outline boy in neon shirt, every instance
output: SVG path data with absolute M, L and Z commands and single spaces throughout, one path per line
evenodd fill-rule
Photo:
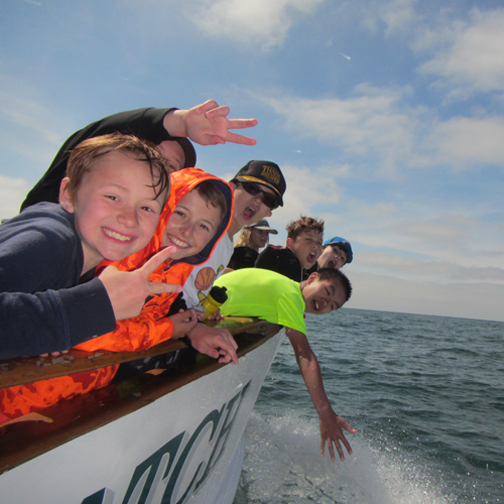
M 311 398 L 319 416 L 319 423 L 321 438 L 321 455 L 327 446 L 332 460 L 335 460 L 334 446 L 343 462 L 344 454 L 340 442 L 345 446 L 349 454 L 353 454 L 351 448 L 342 431 L 344 429 L 351 433 L 357 432 L 344 419 L 335 414 L 324 390 L 320 367 L 318 361 L 309 344 L 303 313 L 324 314 L 339 308 L 351 297 L 351 285 L 347 277 L 338 270 L 326 268 L 314 273 L 306 280 L 298 283 L 278 273 L 266 270 L 246 268 L 225 274 L 216 281 L 215 285 L 227 287 L 228 300 L 221 306 L 221 314 L 227 316 L 253 316 L 285 327 L 286 333 L 295 352 L 297 362 Z

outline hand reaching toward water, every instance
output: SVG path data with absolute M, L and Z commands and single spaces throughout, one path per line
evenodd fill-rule
M 345 461 L 344 452 L 341 444 L 342 442 L 350 456 L 353 453 L 350 445 L 343 433 L 343 429 L 351 433 L 357 433 L 356 429 L 352 428 L 343 418 L 334 413 L 335 412 L 331 408 L 319 414 L 319 426 L 321 438 L 321 455 L 324 456 L 325 452 L 325 447 L 327 446 L 332 462 L 336 461 L 334 448 L 335 446 L 341 461 Z

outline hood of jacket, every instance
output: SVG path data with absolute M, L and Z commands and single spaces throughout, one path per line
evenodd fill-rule
M 200 253 L 191 256 L 172 261 L 170 266 L 181 262 L 195 266 L 206 262 L 211 255 L 217 243 L 225 234 L 230 226 L 233 209 L 233 190 L 227 182 L 198 168 L 186 168 L 170 174 L 171 185 L 168 199 L 161 214 L 154 234 L 150 241 L 144 249 L 120 261 L 113 262 L 104 261 L 97 267 L 97 272 L 107 265 L 113 265 L 124 271 L 129 271 L 139 268 L 151 257 L 163 248 L 162 244 L 163 236 L 167 223 L 177 205 L 187 194 L 203 181 L 209 181 L 217 186 L 225 196 L 226 202 L 226 212 L 219 227 L 213 237 Z

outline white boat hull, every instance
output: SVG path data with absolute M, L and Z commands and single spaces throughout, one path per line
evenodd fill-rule
M 152 504 L 204 504 L 232 502 L 241 466 L 242 435 L 262 384 L 278 348 L 283 330 L 241 358 L 238 365 L 229 364 L 161 397 L 137 410 L 61 445 L 0 475 L 0 501 L 4 504 L 36 503 L 131 504 L 147 503 Z

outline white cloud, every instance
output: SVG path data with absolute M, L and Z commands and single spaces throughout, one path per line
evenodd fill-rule
M 414 5 L 418 0 L 395 0 L 381 1 L 366 1 L 361 8 L 363 20 L 362 22 L 364 26 L 373 31 L 378 29 L 379 24 L 384 23 L 386 26 L 385 34 L 388 36 L 394 33 L 402 31 L 409 27 L 416 17 Z
M 415 281 L 405 281 L 385 275 L 352 272 L 350 264 L 345 271 L 349 277 L 354 288 L 352 297 L 346 306 L 356 308 L 437 315 L 442 316 L 449 316 L 503 321 L 502 300 L 504 296 L 504 285 L 478 283 L 472 284 L 453 283 L 444 285 L 435 282 Z
M 422 34 L 416 45 L 417 48 L 436 48 L 435 57 L 420 67 L 421 73 L 438 75 L 440 79 L 436 82 L 438 86 L 448 91 L 448 98 L 464 99 L 476 92 L 504 92 L 504 9 L 499 9 L 482 13 L 477 9 L 473 9 L 471 13 L 471 22 L 465 23 L 460 21 L 452 22 L 451 27 L 444 27 L 437 33 L 429 31 L 427 37 Z M 439 51 L 439 44 L 445 45 Z
M 459 169 L 486 164 L 493 164 L 504 167 L 504 117 L 478 118 L 456 117 L 444 122 L 440 122 L 433 126 L 431 134 L 426 138 L 425 145 L 426 150 L 431 150 L 434 158 L 437 163 L 449 165 L 455 169 Z
M 187 13 L 187 18 L 193 22 L 205 33 L 210 36 L 228 38 L 237 42 L 258 44 L 266 49 L 282 44 L 294 22 L 299 14 L 312 14 L 323 0 L 256 0 L 252 1 L 236 0 L 219 0 L 215 1 L 195 0 L 186 3 Z
M 489 117 L 455 117 L 442 121 L 435 110 L 419 106 L 412 108 L 406 101 L 411 91 L 408 87 L 397 90 L 377 88 L 364 84 L 354 87 L 356 96 L 346 99 L 310 99 L 288 96 L 278 96 L 278 91 L 255 93 L 255 99 L 264 103 L 284 119 L 284 128 L 302 139 L 314 139 L 322 144 L 335 145 L 343 156 L 354 156 L 364 165 L 389 177 L 396 176 L 405 168 L 424 168 L 443 167 L 455 170 L 478 168 L 485 164 L 504 167 L 504 118 L 499 116 Z
M 358 262 L 354 267 L 360 272 L 364 271 L 385 274 L 396 278 L 418 280 L 432 280 L 442 285 L 448 282 L 477 283 L 495 283 L 504 285 L 504 268 L 492 267 L 467 267 L 448 261 L 431 261 L 408 257 L 402 257 L 378 251 L 367 251 L 358 253 Z
M 19 213 L 19 208 L 29 189 L 28 183 L 23 178 L 12 178 L 0 175 L 0 220 L 13 217 Z
M 398 165 L 412 159 L 416 126 L 418 121 L 417 116 L 422 110 L 414 111 L 399 105 L 403 95 L 410 92 L 409 88 L 399 90 L 379 89 L 366 85 L 360 85 L 355 88 L 356 97 L 345 100 L 336 98 L 328 99 L 306 99 L 298 97 L 275 97 L 262 94 L 255 97 L 264 102 L 285 119 L 285 128 L 304 138 L 314 138 L 321 142 L 338 146 L 349 154 L 357 155 L 363 158 L 373 158 L 374 163 L 378 162 L 385 172 L 392 173 Z

